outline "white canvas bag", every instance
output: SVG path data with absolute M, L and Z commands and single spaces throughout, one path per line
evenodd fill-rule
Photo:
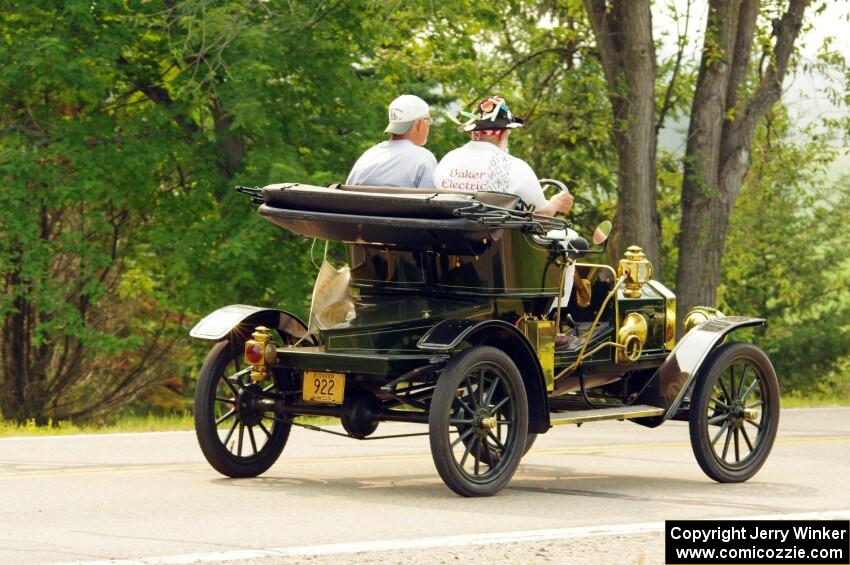
M 354 305 L 351 297 L 349 284 L 351 279 L 349 266 L 345 265 L 337 270 L 327 259 L 328 242 L 326 242 L 323 260 L 321 266 L 317 266 L 318 272 L 312 295 L 310 314 L 308 325 L 308 333 L 313 334 L 320 330 L 348 322 L 355 317 Z

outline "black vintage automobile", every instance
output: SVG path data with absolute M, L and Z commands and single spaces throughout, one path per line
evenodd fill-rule
M 293 425 L 319 429 L 295 417 L 309 415 L 339 416 L 346 436 L 370 440 L 382 420 L 426 424 L 434 463 L 446 485 L 461 496 L 492 496 L 507 484 L 537 435 L 556 425 L 618 419 L 654 428 L 669 420 L 688 420 L 693 453 L 704 472 L 718 482 L 740 482 L 751 478 L 765 462 L 774 441 L 779 417 L 779 393 L 775 371 L 765 354 L 754 345 L 727 340 L 735 329 L 763 325 L 764 319 L 724 315 L 711 308 L 697 307 L 684 319 L 685 336 L 676 344 L 675 296 L 652 276 L 652 267 L 638 247 L 630 247 L 616 269 L 587 259 L 600 252 L 611 223 L 598 229 L 591 244 L 579 237 L 564 239 L 565 220 L 537 216 L 513 195 L 335 185 L 324 187 L 282 183 L 260 189 L 239 188 L 259 207 L 259 215 L 299 235 L 346 243 L 351 267 L 342 294 L 328 304 L 314 303 L 309 326 L 294 315 L 273 307 L 230 305 L 211 313 L 191 330 L 192 337 L 215 342 L 201 369 L 195 396 L 195 430 L 205 457 L 216 470 L 229 477 L 253 477 L 265 472 L 279 458 Z

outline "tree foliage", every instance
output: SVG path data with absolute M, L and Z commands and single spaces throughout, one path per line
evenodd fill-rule
M 755 131 L 766 115 L 781 97 L 785 80 L 810 0 L 793 0 L 777 3 L 754 0 L 722 1 L 710 0 L 708 18 L 691 110 L 682 184 L 682 212 L 678 244 L 679 250 L 676 287 L 679 292 L 677 307 L 680 318 L 692 307 L 701 304 L 714 305 L 730 217 L 746 176 L 749 172 Z
M 790 123 L 784 112 L 774 112 L 771 120 L 758 131 L 751 171 L 731 219 L 730 234 L 724 261 L 723 281 L 719 289 L 720 307 L 726 311 L 767 318 L 768 324 L 758 337 L 758 343 L 768 351 L 786 389 L 811 392 L 834 379 L 850 348 L 850 295 L 846 287 L 850 264 L 845 250 L 850 243 L 850 225 L 845 221 L 850 197 L 845 177 L 830 184 L 826 179 L 827 167 L 835 156 L 836 150 L 816 135 L 802 143 L 789 140 Z
M 16 10 L 2 12 L 2 47 L 0 67 L 0 102 L 3 137 L 0 146 L 0 176 L 4 182 L 0 221 L 0 272 L 4 273 L 0 307 L 2 319 L 2 411 L 8 417 L 16 419 L 82 416 L 129 399 L 160 370 L 167 366 L 165 334 L 181 322 L 181 314 L 158 303 L 155 291 L 136 296 L 124 275 L 131 260 L 143 250 L 146 230 L 169 211 L 168 163 L 175 155 L 169 139 L 177 132 L 156 107 L 136 103 L 126 78 L 115 72 L 115 63 L 127 45 L 142 39 L 119 26 L 108 11 L 78 1 L 52 5 L 21 4 Z M 145 282 L 153 281 L 151 273 L 144 273 Z
M 429 146 L 438 157 L 467 140 L 445 117 L 491 93 L 503 93 L 517 114 L 528 118 L 527 127 L 511 136 L 512 152 L 528 160 L 540 176 L 565 179 L 578 197 L 572 219 L 582 231 L 615 214 L 622 189 L 618 138 L 625 123 L 610 110 L 621 91 L 612 90 L 588 14 L 582 0 L 509 1 L 496 5 L 452 1 L 354 0 L 345 2 L 268 0 L 50 0 L 31 2 L 6 2 L 0 14 L 0 279 L 0 410 L 5 418 L 43 421 L 97 416 L 129 401 L 151 384 L 167 382 L 175 391 L 188 382 L 203 347 L 188 346 L 187 329 L 199 317 L 224 304 L 241 302 L 279 306 L 305 315 L 314 274 L 307 242 L 261 220 L 233 187 L 291 181 L 324 184 L 342 179 L 360 152 L 381 139 L 387 103 L 401 92 L 416 93 L 431 102 L 435 119 Z M 781 115 L 771 135 L 759 133 L 754 146 L 753 170 L 732 223 L 728 258 L 720 298 L 724 308 L 741 313 L 766 312 L 773 322 L 765 337 L 780 367 L 807 367 L 792 374 L 802 383 L 839 364 L 846 334 L 836 331 L 819 343 L 793 344 L 794 312 L 839 327 L 848 296 L 826 266 L 840 262 L 835 245 L 846 235 L 826 208 L 792 205 L 796 196 L 813 199 L 820 189 L 810 166 L 829 156 L 823 144 L 795 144 Z M 676 55 L 657 58 L 651 122 L 676 119 L 689 104 L 697 68 Z M 654 163 L 666 282 L 674 278 L 681 160 L 662 151 Z M 757 256 L 782 240 L 812 251 L 793 264 Z M 753 211 L 765 226 L 756 246 L 739 243 L 754 229 Z M 846 201 L 824 196 L 832 206 L 846 206 Z
M 0 220 L 0 251 L 3 372 L 2 414 L 13 419 L 84 417 L 126 401 L 151 382 L 174 377 L 173 344 L 184 340 L 185 321 L 229 301 L 277 304 L 303 313 L 310 286 L 308 244 L 256 219 L 251 207 L 231 191 L 235 183 L 261 185 L 286 179 L 320 184 L 339 179 L 360 150 L 373 141 L 388 102 L 399 90 L 436 81 L 407 65 L 404 54 L 411 32 L 424 30 L 436 14 L 415 15 L 429 4 L 397 3 L 393 11 L 384 2 L 276 2 L 191 0 L 152 2 L 19 2 L 1 14 L 0 75 L 0 173 L 5 183 Z

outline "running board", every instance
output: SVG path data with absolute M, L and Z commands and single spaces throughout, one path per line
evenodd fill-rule
M 663 415 L 666 411 L 665 409 L 646 405 L 637 405 L 635 406 L 622 406 L 574 411 L 561 412 L 556 414 L 551 417 L 550 422 L 551 426 L 573 424 L 577 425 L 587 422 L 607 420 L 622 420 L 656 416 Z

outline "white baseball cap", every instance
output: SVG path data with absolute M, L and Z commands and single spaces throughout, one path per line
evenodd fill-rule
M 414 95 L 402 95 L 393 100 L 390 104 L 388 112 L 389 123 L 384 132 L 399 135 L 406 133 L 416 120 L 429 116 L 429 106 L 424 100 Z

